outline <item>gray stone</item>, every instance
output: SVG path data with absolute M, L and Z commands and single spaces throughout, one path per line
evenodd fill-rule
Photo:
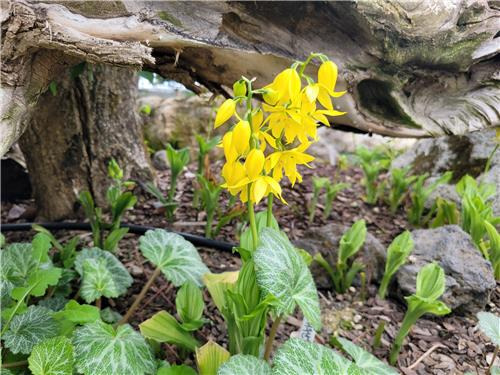
M 155 152 L 152 159 L 152 163 L 156 170 L 167 170 L 169 167 L 168 161 L 166 153 L 166 150 L 160 150 L 156 152 Z
M 419 174 L 428 173 L 434 177 L 438 176 L 447 171 L 453 171 L 453 178 L 450 185 L 440 185 L 431 195 L 425 206 L 429 208 L 438 196 L 454 202 L 460 207 L 460 199 L 456 193 L 454 184 L 467 173 L 479 181 L 495 184 L 497 193 L 492 198 L 494 214 L 500 217 L 500 149 L 495 153 L 491 162 L 491 167 L 488 172 L 484 172 L 487 161 L 497 143 L 494 128 L 486 130 L 460 135 L 445 136 L 433 139 L 426 139 L 418 141 L 412 148 L 394 160 L 392 164 L 392 168 L 400 168 L 411 165 L 413 174 Z
M 305 232 L 302 238 L 294 242 L 296 246 L 307 251 L 313 256 L 318 252 L 332 265 L 336 263 L 337 259 L 337 255 L 340 238 L 350 227 L 335 223 L 331 223 L 319 228 L 312 228 Z M 385 248 L 374 236 L 367 232 L 365 243 L 359 252 L 358 257 L 365 266 L 365 270 L 368 282 L 373 279 L 377 280 L 381 278 L 385 265 Z M 314 262 L 311 265 L 311 271 L 318 287 L 324 289 L 331 289 L 333 285 L 327 272 L 320 266 Z
M 458 312 L 475 313 L 483 309 L 489 300 L 490 294 L 496 285 L 491 264 L 486 260 L 472 242 L 471 237 L 456 225 L 450 225 L 433 229 L 413 230 L 412 235 L 415 246 L 406 265 L 402 266 L 396 275 L 396 279 L 399 293 L 405 296 L 415 293 L 417 272 L 426 264 L 435 261 L 443 268 L 446 276 L 446 290 L 441 299 L 450 307 Z

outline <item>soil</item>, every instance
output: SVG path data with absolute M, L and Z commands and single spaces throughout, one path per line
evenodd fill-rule
M 405 374 L 461 374 L 467 371 L 477 374 L 485 374 L 495 346 L 479 332 L 476 316 L 460 316 L 453 313 L 444 317 L 425 316 L 419 320 L 406 340 L 398 361 L 398 369 Z M 353 167 L 338 174 L 338 181 L 350 183 L 350 187 L 338 194 L 330 219 L 326 221 L 322 216 L 322 196 L 312 225 L 307 222 L 307 204 L 312 194 L 312 176 L 324 176 L 333 179 L 336 174 L 335 166 L 316 164 L 315 168 L 303 170 L 304 181 L 293 188 L 285 185 L 283 195 L 289 204 L 276 203 L 274 213 L 280 225 L 293 240 L 301 237 L 306 229 L 312 226 L 320 226 L 330 221 L 339 222 L 348 225 L 361 218 L 366 219 L 368 231 L 380 240 L 384 245 L 388 245 L 397 234 L 410 227 L 402 208 L 395 214 L 390 213 L 388 206 L 383 203 L 373 206 L 365 204 L 362 199 L 361 171 Z M 316 337 L 317 342 L 328 344 L 333 332 L 349 339 L 371 351 L 379 358 L 386 359 L 405 312 L 405 304 L 393 299 L 381 300 L 376 297 L 376 285 L 369 285 L 365 292 L 352 287 L 346 294 L 337 295 L 331 290 L 319 290 L 324 328 Z M 134 210 L 127 213 L 124 222 L 147 225 L 200 235 L 204 235 L 205 217 L 204 212 L 194 209 L 192 203 L 196 169 L 193 164 L 179 179 L 176 199 L 179 204 L 174 223 L 168 223 L 152 196 L 138 191 L 139 201 Z M 127 235 L 120 245 L 119 256 L 134 278 L 134 282 L 127 295 L 117 299 L 103 301 L 103 307 L 109 306 L 123 314 L 139 292 L 153 270 L 151 266 L 141 255 L 138 249 L 138 236 Z M 130 322 L 136 327 L 141 322 L 160 310 L 166 310 L 175 315 L 175 288 L 161 276 L 156 281 Z M 195 334 L 202 341 L 213 340 L 222 345 L 227 345 L 225 323 L 205 290 L 206 311 L 204 315 L 211 321 Z M 241 263 L 237 255 L 206 248 L 199 248 L 200 255 L 212 272 L 230 271 L 239 269 Z M 2 222 L 20 222 L 33 220 L 34 203 L 31 199 L 19 202 L 2 204 Z M 302 316 L 298 312 L 283 323 L 278 331 L 276 345 L 288 339 L 291 333 L 299 330 Z M 235 219 L 222 228 L 216 239 L 237 244 L 240 219 Z M 162 348 L 168 362 L 193 364 L 193 355 L 186 357 L 173 346 L 164 344 Z M 500 314 L 500 285 L 499 283 L 486 310 Z M 5 233 L 8 242 L 28 241 L 34 233 L 28 232 Z M 91 235 L 67 231 L 54 231 L 55 235 L 63 240 L 77 234 L 81 234 L 83 243 L 90 244 Z M 160 190 L 166 191 L 169 181 L 168 172 L 158 172 L 157 179 Z M 371 347 L 376 329 L 383 322 L 385 326 L 378 348 Z M 221 207 L 224 212 L 228 206 L 228 197 L 224 191 L 221 197 Z M 221 167 L 217 163 L 213 168 L 215 177 Z M 257 210 L 265 210 L 265 203 L 261 203 Z M 233 211 L 238 208 L 237 204 L 230 207 Z

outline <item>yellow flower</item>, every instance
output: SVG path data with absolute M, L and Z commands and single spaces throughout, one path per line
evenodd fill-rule
M 231 144 L 239 155 L 243 155 L 249 149 L 250 145 L 251 130 L 250 125 L 247 121 L 239 121 L 233 129 L 232 140 Z
M 220 107 L 217 112 L 215 121 L 215 125 L 214 128 L 216 128 L 223 124 L 232 117 L 236 110 L 236 102 L 232 99 L 227 99 Z
M 284 104 L 290 101 L 294 103 L 300 99 L 301 84 L 301 80 L 299 75 L 295 69 L 288 68 L 277 75 L 271 84 L 263 87 L 268 90 L 268 93 L 263 95 L 264 101 L 269 104 L 273 105 L 280 104 Z
M 226 160 L 229 163 L 233 162 L 238 158 L 238 154 L 232 143 L 233 133 L 232 131 L 228 131 L 224 136 L 222 140 L 222 145 L 224 152 Z
M 283 170 L 293 186 L 297 180 L 300 184 L 302 177 L 297 170 L 297 165 L 304 165 L 308 166 L 308 163 L 314 160 L 314 157 L 303 152 L 309 147 L 310 143 L 305 143 L 295 148 L 288 150 L 275 152 L 267 157 L 265 165 L 265 170 L 268 175 L 272 169 L 273 174 L 272 175 L 274 180 L 279 181 L 283 178 Z
M 272 178 L 268 176 L 261 176 L 255 180 L 252 185 L 250 191 L 250 197 L 251 201 L 256 203 L 257 205 L 263 198 L 271 193 L 280 199 L 283 203 L 287 204 L 282 197 L 282 191 L 279 183 Z
M 244 185 L 240 186 L 240 182 L 246 178 L 246 171 L 244 166 L 240 162 L 236 161 L 234 162 L 226 163 L 223 167 L 222 172 L 222 176 L 226 182 L 220 186 L 227 188 L 229 192 L 233 195 L 237 194 L 243 189 Z
M 318 84 L 322 86 L 330 96 L 335 97 L 339 97 L 346 93 L 345 91 L 339 92 L 334 91 L 337 80 L 338 74 L 338 69 L 336 64 L 329 60 L 322 63 L 318 71 Z M 324 106 L 329 109 L 331 108 Z
M 253 180 L 258 177 L 261 173 L 264 167 L 265 159 L 263 152 L 259 149 L 253 149 L 248 154 L 244 165 L 247 175 L 250 180 Z

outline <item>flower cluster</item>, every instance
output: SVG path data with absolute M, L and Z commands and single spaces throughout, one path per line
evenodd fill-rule
M 333 109 L 332 98 L 341 96 L 345 92 L 335 92 L 337 77 L 337 66 L 323 55 L 313 53 L 305 62 L 297 62 L 277 75 L 272 83 L 260 89 L 252 90 L 252 81 L 244 77 L 233 85 L 234 98 L 226 100 L 218 110 L 215 121 L 215 129 L 234 117 L 239 121 L 224 136 L 222 141 L 226 162 L 221 173 L 225 181 L 223 185 L 233 195 L 240 194 L 240 199 L 244 202 L 259 203 L 263 197 L 272 194 L 284 202 L 280 183 L 285 175 L 293 185 L 303 179 L 297 169 L 298 165 L 307 165 L 315 158 L 306 153 L 309 146 L 317 140 L 317 127 L 319 123 L 330 126 L 327 116 L 338 116 L 345 113 Z M 313 58 L 319 58 L 322 62 L 317 74 L 317 82 L 303 72 Z M 261 95 L 263 102 L 261 106 L 254 108 L 252 99 L 255 95 Z M 238 105 L 247 109 L 242 117 L 238 112 Z

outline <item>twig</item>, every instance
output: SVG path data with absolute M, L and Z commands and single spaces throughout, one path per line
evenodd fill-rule
M 411 370 L 414 368 L 428 356 L 435 350 L 438 348 L 447 348 L 443 344 L 437 343 L 425 352 L 421 357 L 416 360 L 413 364 L 406 368 L 407 370 Z

